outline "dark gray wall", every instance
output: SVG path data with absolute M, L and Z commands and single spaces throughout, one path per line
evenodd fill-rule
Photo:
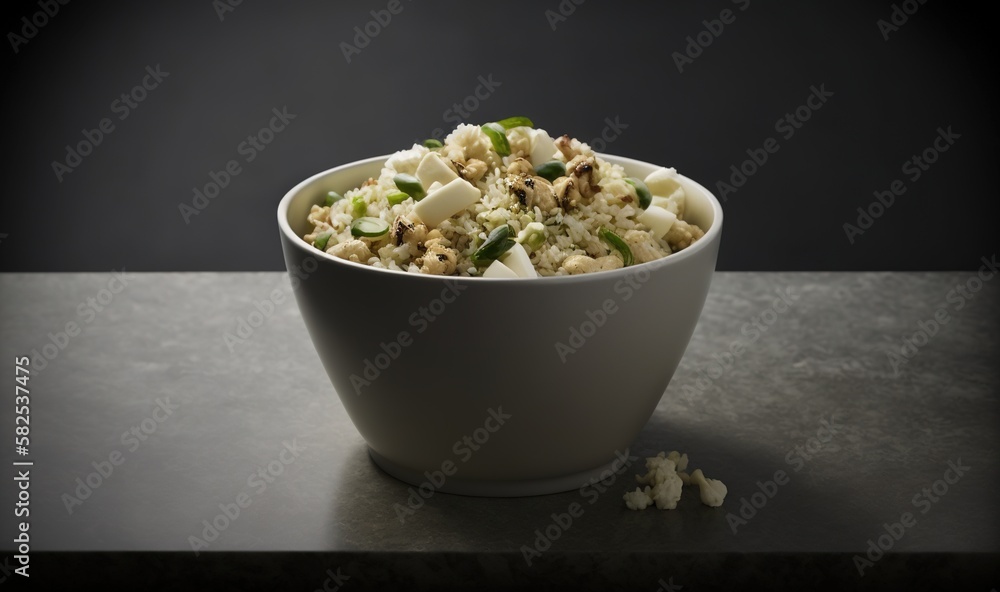
M 211 1 L 182 3 L 68 3 L 14 53 L 9 35 L 40 9 L 35 3 L 5 2 L 4 17 L 4 196 L 0 218 L 0 271 L 139 270 L 282 270 L 274 211 L 279 198 L 300 179 L 341 163 L 398 149 L 455 123 L 451 107 L 475 93 L 481 77 L 500 82 L 468 118 L 477 123 L 522 113 L 551 131 L 590 139 L 600 136 L 608 118 L 627 125 L 605 150 L 671 166 L 712 188 L 770 137 L 780 148 L 737 191 L 725 197 L 726 224 L 719 268 L 733 270 L 972 269 L 996 250 L 997 67 L 987 56 L 994 47 L 995 9 L 960 10 L 946 2 L 901 3 L 918 10 L 885 40 L 877 22 L 893 14 L 891 2 L 745 2 L 561 2 L 563 11 L 575 10 L 552 28 L 545 11 L 560 11 L 560 1 L 440 2 L 401 0 L 402 10 L 347 64 L 341 46 L 390 2 L 244 1 L 220 20 Z M 233 158 L 242 170 L 208 206 L 186 224 L 178 208 Z M 51 165 L 108 117 L 115 129 L 60 182 Z M 906 191 L 851 244 L 843 228 L 898 178 Z M 285 108 L 296 116 L 251 163 L 237 145 L 269 122 L 273 108 Z M 736 17 L 681 73 L 673 57 L 726 8 Z M 906 160 L 932 146 L 940 128 L 950 127 L 959 137 L 916 181 L 902 170 Z M 775 122 L 804 103 L 815 85 L 833 93 L 791 136 Z M 142 81 L 148 66 L 169 73 L 127 116 L 115 99 Z

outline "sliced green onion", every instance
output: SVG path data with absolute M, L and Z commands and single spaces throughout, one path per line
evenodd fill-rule
M 501 156 L 506 156 L 510 155 L 510 146 L 504 129 L 499 123 L 488 123 L 481 126 L 482 129 L 491 140 L 494 150 Z
M 411 196 L 401 191 L 397 191 L 387 195 L 387 199 L 390 205 L 396 205 L 403 202 Z
M 639 201 L 640 206 L 644 209 L 650 206 L 652 199 L 652 194 L 644 181 L 634 177 L 629 177 L 624 180 L 635 188 Z
M 476 265 L 480 265 L 488 263 L 498 258 L 504 253 L 514 246 L 515 241 L 510 238 L 511 228 L 505 224 L 494 229 L 489 235 L 483 245 L 472 254 L 471 259 Z
M 423 146 L 430 149 L 434 149 L 443 147 L 442 142 L 436 139 L 432 138 L 427 139 L 423 142 Z
M 386 234 L 389 230 L 389 223 L 379 218 L 371 217 L 361 217 L 354 220 L 351 224 L 351 235 L 357 237 L 378 237 Z
M 540 176 L 551 182 L 558 178 L 566 175 L 566 166 L 560 161 L 554 160 L 542 164 L 535 168 L 536 175 Z
M 332 206 L 336 202 L 345 198 L 342 195 L 335 191 L 331 191 L 327 193 L 324 204 L 326 206 Z
M 622 255 L 625 268 L 631 265 L 635 262 L 630 248 L 621 237 L 606 228 L 602 227 L 599 231 L 599 237 L 607 242 Z
M 426 194 L 421 182 L 415 177 L 409 174 L 399 173 L 394 178 L 394 182 L 400 191 L 414 198 L 415 201 L 420 201 Z
M 364 216 L 367 211 L 367 204 L 364 199 L 364 195 L 357 195 L 351 199 L 352 208 L 353 216 L 357 218 Z
M 333 233 L 329 230 L 318 235 L 314 240 L 314 246 L 320 250 L 325 251 L 328 242 Z
M 534 127 L 533 121 L 526 117 L 510 117 L 496 122 L 505 129 L 510 129 L 523 126 L 528 127 Z
M 541 223 L 537 222 L 529 222 L 519 234 L 517 239 L 525 248 L 529 252 L 533 251 L 546 242 L 545 226 Z

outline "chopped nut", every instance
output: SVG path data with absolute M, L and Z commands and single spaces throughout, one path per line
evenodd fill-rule
M 355 239 L 333 245 L 326 250 L 328 254 L 351 261 L 363 263 L 368 261 L 372 256 L 371 252 L 367 244 L 360 240 Z
M 702 503 L 709 506 L 714 507 L 721 506 L 728 491 L 727 487 L 719 480 L 706 478 L 700 468 L 691 473 L 691 481 L 698 485 Z

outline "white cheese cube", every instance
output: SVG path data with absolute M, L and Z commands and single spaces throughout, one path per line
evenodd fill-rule
M 481 196 L 480 190 L 461 178 L 456 178 L 422 199 L 415 204 L 412 211 L 419 217 L 421 221 L 429 227 L 435 227 L 445 220 L 480 200 Z
M 665 209 L 669 211 L 673 211 L 671 205 L 671 200 L 666 197 L 659 196 L 653 195 L 651 201 L 651 206 L 659 207 Z
M 651 201 L 651 205 L 661 207 L 675 214 L 678 218 L 682 218 L 684 214 L 686 195 L 683 188 L 678 187 L 669 197 L 665 197 L 654 195 Z
M 518 274 L 505 265 L 499 260 L 494 260 L 482 275 L 485 278 L 519 278 Z
M 534 129 L 531 138 L 531 145 L 530 160 L 532 165 L 536 167 L 544 163 L 555 159 L 555 155 L 558 150 L 552 138 L 544 130 Z
M 426 194 L 430 194 L 430 193 L 439 189 L 443 186 L 440 182 L 436 181 L 429 185 L 426 190 Z
M 671 196 L 680 186 L 679 180 L 675 168 L 669 168 L 661 167 L 647 176 L 644 181 L 652 194 L 658 196 Z
M 510 269 L 518 276 L 524 278 L 530 278 L 539 276 L 530 260 L 528 253 L 520 243 L 516 243 L 513 247 L 501 256 L 500 259 L 506 267 Z
M 671 228 L 677 219 L 677 216 L 671 212 L 661 207 L 650 205 L 650 207 L 643 211 L 636 219 L 651 229 L 653 235 L 658 239 L 662 238 Z
M 459 177 L 442 159 L 439 153 L 431 151 L 427 153 L 423 158 L 417 168 L 415 175 L 426 189 L 433 183 L 438 182 L 444 185 Z

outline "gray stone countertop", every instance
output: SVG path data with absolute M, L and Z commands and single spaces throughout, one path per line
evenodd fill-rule
M 436 493 L 401 522 L 395 505 L 407 506 L 410 487 L 376 468 L 319 364 L 283 273 L 173 273 L 11 274 L 0 276 L 0 325 L 5 381 L 14 383 L 13 358 L 31 356 L 31 446 L 26 458 L 5 445 L 5 461 L 32 460 L 29 511 L 33 576 L 124 577 L 166 586 L 243 581 L 235 590 L 280 577 L 288 590 L 427 584 L 440 588 L 472 582 L 479 588 L 502 588 L 541 580 L 580 588 L 665 590 L 776 583 L 854 588 L 958 582 L 985 592 L 1000 585 L 1000 468 L 1000 362 L 999 281 L 979 280 L 974 272 L 939 273 L 718 273 L 689 349 L 651 420 L 630 449 L 637 463 L 613 483 L 547 496 L 493 500 Z M 675 511 L 628 512 L 622 500 L 645 456 L 676 449 L 689 453 L 692 465 L 725 482 L 729 491 L 723 508 L 706 508 L 689 489 Z M 574 501 L 584 509 L 540 557 L 525 558 L 525 550 Z M 11 555 L 16 491 L 7 477 L 0 493 L 4 547 Z M 275 290 L 285 297 L 263 315 L 251 315 Z M 14 405 L 4 404 L 0 426 L 12 433 Z M 242 319 L 262 322 L 243 338 L 236 333 Z M 214 538 L 203 521 L 224 525 Z M 208 545 L 192 553 L 192 535 Z M 10 578 L 10 556 L 0 576 Z

